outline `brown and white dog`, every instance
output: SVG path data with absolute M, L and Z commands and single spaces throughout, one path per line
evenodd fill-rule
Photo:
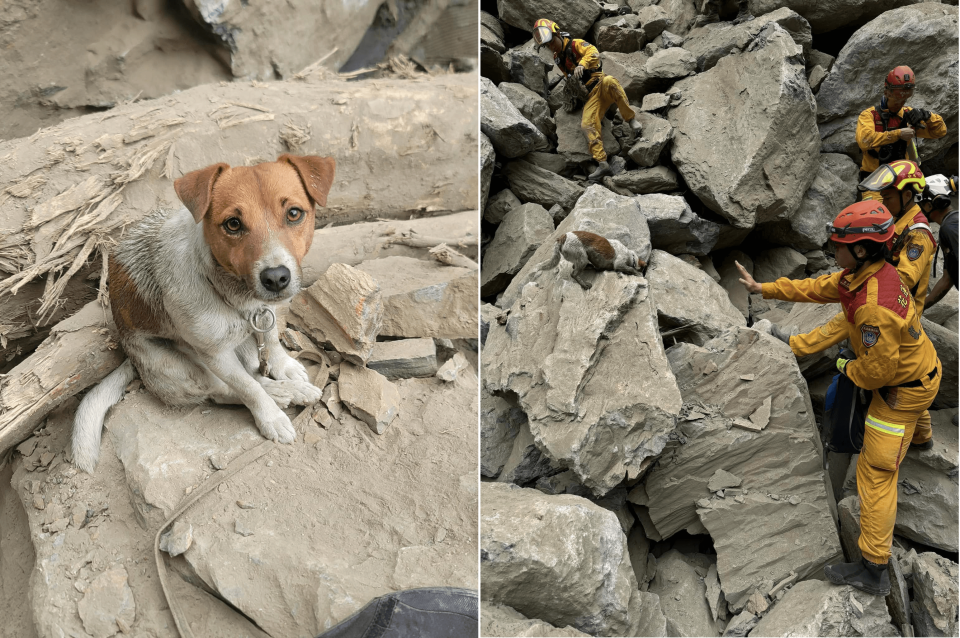
M 121 399 L 126 385 L 139 375 L 147 389 L 167 405 L 191 405 L 207 401 L 248 406 L 263 437 L 284 443 L 293 442 L 296 432 L 281 407 L 310 404 L 320 398 L 321 390 L 309 383 L 305 368 L 281 348 L 275 324 L 264 334 L 269 377 L 262 374 L 253 324 L 270 323 L 267 309 L 296 295 L 301 287 L 301 261 L 313 241 L 315 205 L 324 206 L 333 180 L 335 161 L 331 158 L 281 155 L 276 162 L 232 168 L 222 163 L 186 174 L 173 184 L 184 209 L 150 215 L 129 229 L 109 261 L 110 302 L 127 360 L 86 395 L 78 408 L 74 424 L 72 450 L 75 464 L 90 473 L 98 462 L 102 426 L 107 410 Z
M 595 233 L 584 231 L 572 231 L 557 237 L 552 257 L 535 268 L 534 273 L 545 271 L 558 265 L 562 257 L 571 262 L 573 266 L 570 276 L 584 289 L 590 289 L 592 285 L 582 278 L 582 271 L 589 265 L 598 271 L 609 270 L 638 276 L 647 265 L 637 254 L 615 239 L 608 239 Z

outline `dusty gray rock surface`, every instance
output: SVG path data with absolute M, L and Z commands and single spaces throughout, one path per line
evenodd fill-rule
M 809 23 L 795 12 L 787 8 L 782 8 L 775 11 L 759 13 L 755 19 L 736 25 L 731 22 L 718 22 L 693 30 L 685 37 L 682 47 L 692 53 L 696 59 L 698 72 L 712 69 L 720 59 L 728 55 L 742 52 L 749 47 L 759 35 L 764 26 L 774 22 L 787 31 L 795 43 L 807 51 L 810 47 L 812 40 Z
M 658 194 L 639 195 L 636 200 L 647 221 L 650 230 L 651 240 L 654 247 L 672 254 L 684 254 L 705 255 L 709 253 L 719 237 L 719 225 L 701 218 L 694 214 L 683 197 L 678 195 Z
M 438 370 L 436 345 L 433 339 L 420 338 L 379 342 L 374 345 L 372 356 L 367 363 L 367 367 L 378 372 L 389 379 L 407 378 L 433 375 Z
M 813 579 L 801 582 L 793 586 L 780 601 L 765 615 L 748 636 L 815 635 L 859 636 L 899 636 L 899 631 L 890 624 L 890 617 L 882 597 L 870 595 L 850 586 L 837 586 L 825 581 Z
M 692 566 L 685 561 L 682 553 L 671 549 L 657 560 L 657 573 L 651 583 L 649 591 L 658 595 L 666 621 L 667 634 L 673 636 L 719 636 L 706 599 L 706 587 Z
M 934 636 L 952 636 L 958 632 L 958 578 L 960 574 L 957 563 L 931 552 L 926 552 L 918 555 L 913 564 L 913 579 L 915 600 L 913 604 L 913 619 L 919 635 Z
M 816 106 L 808 85 L 801 60 L 801 49 L 781 27 L 771 23 L 758 39 L 758 48 L 738 56 L 723 58 L 713 69 L 676 83 L 673 87 L 683 93 L 682 103 L 669 111 L 669 121 L 676 128 L 670 156 L 689 187 L 706 206 L 740 229 L 791 215 L 816 175 L 818 139 L 815 117 Z M 730 136 L 731 128 L 744 131 L 741 135 Z M 703 108 L 716 115 L 708 118 L 702 116 Z M 774 174 L 778 178 L 771 182 L 764 176 Z
M 562 1 L 558 0 L 497 0 L 497 7 L 500 18 L 503 22 L 524 31 L 530 31 L 534 22 L 544 16 L 550 16 L 550 19 L 558 23 L 575 38 L 582 38 L 600 15 L 600 7 L 589 0 Z
M 521 84 L 504 82 L 498 85 L 499 89 L 521 113 L 525 117 L 539 129 L 545 136 L 554 136 L 556 132 L 556 124 L 553 120 L 547 102 L 540 94 Z
M 518 157 L 547 144 L 546 139 L 541 131 L 523 115 L 511 101 L 487 78 L 481 78 L 481 130 L 490 140 L 497 152 L 508 158 Z
M 511 189 L 522 202 L 526 203 L 530 202 L 538 204 L 548 209 L 557 203 L 566 210 L 571 210 L 584 190 L 582 186 L 551 171 L 521 160 L 508 163 L 504 172 Z
M 872 19 L 883 13 L 896 8 L 917 3 L 917 0 L 846 0 L 825 4 L 809 0 L 752 0 L 750 4 L 752 12 L 756 15 L 762 15 L 786 6 L 801 15 L 808 21 L 813 32 L 818 33 L 827 32 L 851 23 L 862 23 Z
M 535 203 L 527 203 L 515 208 L 506 214 L 497 229 L 497 233 L 486 249 L 481 270 L 480 285 L 480 293 L 483 298 L 502 291 L 526 263 L 537 249 L 554 230 L 553 220 L 543 207 Z
M 636 116 L 642 127 L 641 133 L 629 150 L 629 157 L 640 167 L 651 167 L 657 165 L 661 154 L 673 137 L 673 126 L 665 119 L 648 113 L 640 112 Z
M 557 153 L 567 162 L 593 161 L 586 138 L 581 128 L 582 116 L 582 109 L 569 114 L 563 109 L 556 111 L 556 133 L 558 141 Z M 613 135 L 611 122 L 604 117 L 601 123 L 601 138 L 603 142 L 604 149 L 608 156 L 615 155 L 620 152 L 620 144 Z
M 527 618 L 509 606 L 496 604 L 483 601 L 480 604 L 481 621 L 480 626 L 480 635 L 487 637 L 501 637 L 508 638 L 529 636 L 534 637 L 587 637 L 591 636 L 569 626 L 559 628 L 540 620 Z
M 569 495 L 547 496 L 536 490 L 521 488 L 515 485 L 483 483 L 481 487 L 481 523 L 480 560 L 485 600 L 511 607 L 529 618 L 538 618 L 556 626 L 571 626 L 592 635 L 634 635 L 638 624 L 641 600 L 629 559 L 626 539 L 614 514 L 580 497 Z
M 480 471 L 483 476 L 495 478 L 499 475 L 511 453 L 520 428 L 526 421 L 526 417 L 522 410 L 505 399 L 482 390 L 480 404 Z

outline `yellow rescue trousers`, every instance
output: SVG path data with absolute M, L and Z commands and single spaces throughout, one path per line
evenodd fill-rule
M 919 428 L 931 429 L 928 409 L 937 395 L 942 375 L 942 363 L 937 359 L 937 373 L 932 379 L 925 375 L 921 379 L 922 386 L 908 388 L 902 387 L 873 392 L 866 419 L 863 446 L 856 467 L 857 488 L 861 505 L 861 530 L 858 544 L 864 557 L 875 564 L 885 564 L 889 561 L 897 509 L 897 487 L 899 466 Z
M 601 135 L 602 127 L 602 118 L 611 104 L 616 103 L 624 121 L 629 121 L 635 117 L 635 113 L 629 105 L 624 90 L 618 81 L 611 76 L 598 73 L 600 79 L 589 94 L 582 113 L 581 127 L 587 138 L 590 151 L 594 159 L 599 162 L 606 161 L 607 157 L 603 147 Z

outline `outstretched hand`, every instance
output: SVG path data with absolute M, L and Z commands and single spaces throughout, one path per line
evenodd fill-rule
M 754 279 L 737 260 L 735 261 L 735 265 L 738 270 L 740 275 L 739 282 L 743 284 L 750 293 L 762 293 L 762 285 L 754 280 Z

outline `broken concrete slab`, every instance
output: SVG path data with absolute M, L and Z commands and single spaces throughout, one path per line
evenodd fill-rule
M 960 572 L 958 564 L 933 552 L 925 552 L 918 555 L 913 565 L 914 600 L 912 607 L 914 624 L 918 635 L 927 636 L 952 636 L 958 634 L 958 576 Z
M 647 168 L 625 171 L 612 177 L 614 184 L 637 194 L 644 194 L 676 191 L 679 187 L 678 175 L 666 166 L 657 166 L 652 168 Z
M 682 529 L 697 528 L 696 502 L 708 495 L 707 482 L 718 468 L 742 477 L 744 490 L 796 497 L 817 515 L 799 514 L 796 507 L 782 501 L 775 508 L 788 518 L 796 518 L 799 525 L 809 526 L 808 535 L 818 543 L 832 533 L 833 539 L 824 546 L 811 547 L 809 551 L 818 554 L 825 547 L 838 554 L 840 549 L 831 513 L 835 507 L 822 468 L 819 432 L 815 424 L 806 385 L 791 351 L 780 341 L 748 328 L 731 328 L 701 347 L 683 342 L 666 350 L 685 402 L 713 406 L 714 413 L 681 425 L 686 443 L 665 453 L 644 479 L 650 516 L 659 533 L 666 538 Z M 731 427 L 735 419 L 747 419 L 772 395 L 770 423 L 759 433 Z M 783 576 L 790 572 L 790 561 L 807 561 L 807 550 L 797 546 L 783 565 Z M 764 383 L 743 380 L 748 374 Z
M 649 260 L 651 248 L 649 230 L 646 219 L 634 198 L 615 194 L 601 185 L 590 185 L 577 200 L 571 212 L 537 250 L 511 282 L 498 301 L 498 306 L 507 310 L 513 305 L 522 289 L 536 273 L 536 267 L 552 257 L 554 241 L 565 233 L 579 230 L 593 232 L 609 239 L 616 239 L 635 252 L 642 259 Z
M 673 127 L 666 119 L 646 112 L 640 112 L 636 116 L 642 127 L 641 133 L 630 148 L 628 152 L 629 157 L 640 167 L 652 167 L 657 165 L 661 154 L 672 139 L 674 134 Z M 645 105 L 650 95 L 644 98 Z
M 355 417 L 366 423 L 376 434 L 382 434 L 398 414 L 400 397 L 397 386 L 376 371 L 344 362 L 341 366 L 338 384 L 341 401 Z
M 480 635 L 487 637 L 502 637 L 506 638 L 521 637 L 542 637 L 546 638 L 561 637 L 589 637 L 589 635 L 569 626 L 559 628 L 541 620 L 528 618 L 510 607 L 485 601 L 480 601 Z
M 383 307 L 382 326 L 378 334 L 387 337 L 476 338 L 478 330 L 477 270 L 406 257 L 387 257 L 363 262 L 356 268 L 372 277 L 379 283 Z
M 830 634 L 845 636 L 900 636 L 899 632 L 891 623 L 883 597 L 871 595 L 847 585 L 837 586 L 825 581 L 813 579 L 797 583 L 783 597 L 760 621 L 749 635 L 756 636 L 806 635 L 817 636 Z
M 506 214 L 498 228 L 494 238 L 487 247 L 483 257 L 480 280 L 480 295 L 485 298 L 495 295 L 504 289 L 546 239 L 554 230 L 553 220 L 545 208 L 535 203 L 527 203 L 515 208 Z
M 436 345 L 433 339 L 427 338 L 417 338 L 378 342 L 374 346 L 371 356 L 367 363 L 368 368 L 377 372 L 389 379 L 395 379 L 428 376 L 435 374 L 438 366 L 437 359 Z
M 592 288 L 586 291 L 564 274 L 566 266 L 541 272 L 535 281 L 522 287 L 504 326 L 491 325 L 484 351 L 481 374 L 488 391 L 513 391 L 530 420 L 530 427 L 539 448 L 557 463 L 575 471 L 580 481 L 600 497 L 628 477 L 638 477 L 645 460 L 661 453 L 680 407 L 679 395 L 663 354 L 652 297 L 644 278 L 606 271 L 595 274 Z M 634 382 L 623 384 L 624 371 L 628 369 Z
M 521 425 L 526 422 L 526 416 L 520 408 L 502 397 L 490 394 L 485 389 L 481 389 L 480 410 L 480 474 L 493 479 L 499 476 L 505 463 L 510 456 Z
M 666 622 L 667 634 L 671 636 L 719 636 L 706 597 L 706 586 L 695 570 L 676 549 L 671 549 L 657 559 L 657 573 L 651 582 L 649 591 L 658 595 Z
M 382 326 L 384 308 L 382 300 L 381 288 L 375 278 L 359 269 L 343 264 L 333 264 L 314 284 L 294 297 L 290 305 L 290 311 L 297 324 L 318 343 L 327 344 L 349 361 L 363 365 L 370 357 Z
M 663 251 L 653 250 L 646 273 L 651 289 L 651 295 L 656 306 L 660 330 L 681 329 L 695 341 L 701 344 L 719 335 L 727 328 L 746 325 L 746 321 L 730 301 L 724 289 L 705 272 Z
M 706 206 L 740 229 L 791 215 L 816 176 L 820 142 L 815 117 L 816 104 L 808 86 L 802 62 L 801 49 L 781 27 L 771 22 L 750 52 L 723 58 L 710 70 L 679 81 L 673 86 L 683 94 L 681 103 L 669 111 L 669 120 L 675 129 L 671 150 L 671 158 L 690 189 Z M 747 131 L 744 135 L 730 136 L 731 129 Z M 767 174 L 776 174 L 777 180 L 767 180 Z M 713 113 L 711 118 L 702 117 L 704 112 Z
M 503 93 L 487 77 L 481 77 L 481 132 L 488 137 L 493 146 L 499 154 L 507 158 L 519 157 L 531 151 L 547 146 L 547 141 L 543 133 L 519 111 Z
M 584 188 L 577 183 L 566 179 L 551 171 L 525 161 L 512 161 L 505 167 L 504 174 L 508 181 L 510 188 L 522 202 L 531 202 L 539 204 L 548 209 L 557 203 L 566 210 L 572 209 L 578 198 L 584 193 Z
M 480 565 L 484 599 L 511 607 L 529 618 L 538 618 L 557 626 L 572 626 L 591 635 L 636 635 L 641 607 L 640 592 L 630 564 L 626 539 L 615 514 L 578 496 L 566 495 L 548 496 L 536 490 L 500 483 L 481 483 Z

